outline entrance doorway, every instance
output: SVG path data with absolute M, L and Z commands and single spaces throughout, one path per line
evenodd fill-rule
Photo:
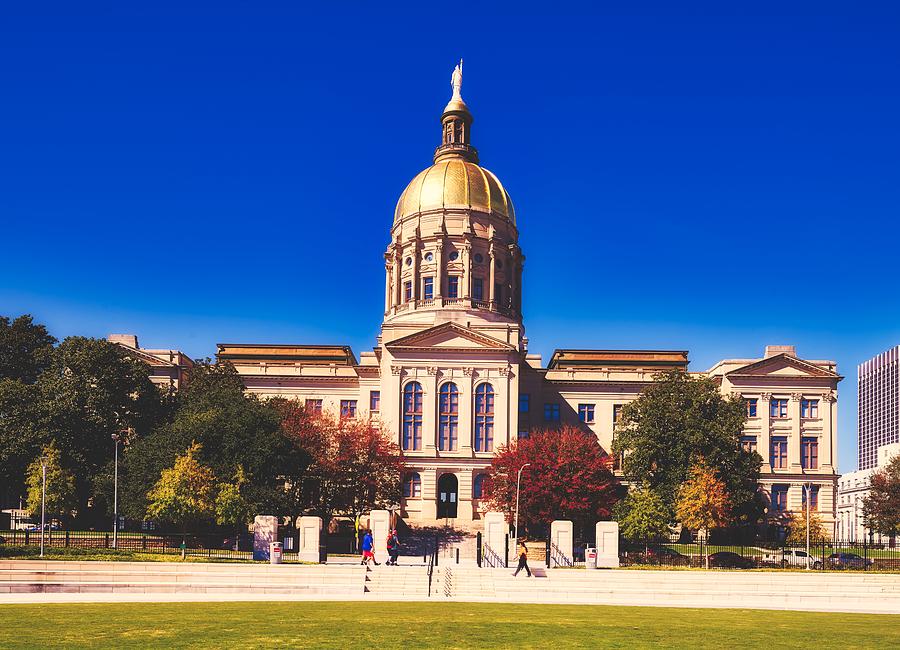
M 456 518 L 458 506 L 458 479 L 453 473 L 448 473 L 443 475 L 439 478 L 438 485 L 438 491 L 437 518 Z

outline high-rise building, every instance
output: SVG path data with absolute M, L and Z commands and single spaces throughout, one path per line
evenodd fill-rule
M 890 444 L 900 442 L 900 346 L 896 346 L 858 365 L 858 470 L 865 470 L 878 466 L 877 455 L 880 447 Z

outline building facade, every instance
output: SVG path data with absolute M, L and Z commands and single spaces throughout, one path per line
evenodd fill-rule
M 593 431 L 604 451 L 610 452 L 618 409 L 638 396 L 660 371 L 688 368 L 686 351 L 557 349 L 545 366 L 541 356 L 529 353 L 522 317 L 522 276 L 525 257 L 518 244 L 518 224 L 512 200 L 496 175 L 479 165 L 479 155 L 472 143 L 472 115 L 461 96 L 462 69 L 457 68 L 452 79 L 452 97 L 441 115 L 440 140 L 431 165 L 414 177 L 400 196 L 390 228 L 390 240 L 385 252 L 384 309 L 380 334 L 373 349 L 356 357 L 347 346 L 218 344 L 217 359 L 232 363 L 250 391 L 266 397 L 279 396 L 306 401 L 307 407 L 349 417 L 376 417 L 404 451 L 402 515 L 423 522 L 445 517 L 473 520 L 484 510 L 480 501 L 485 473 L 497 449 L 536 428 L 576 423 Z M 723 361 L 710 371 L 726 393 L 737 393 L 756 404 L 746 434 L 766 460 L 779 459 L 765 474 L 764 488 L 781 500 L 784 510 L 800 507 L 798 484 L 813 479 L 819 491 L 815 494 L 827 521 L 833 521 L 836 437 L 835 402 L 838 377 L 834 362 L 800 360 L 792 348 L 772 349 L 761 359 Z M 776 417 L 768 415 L 771 403 L 779 404 Z M 777 454 L 767 451 L 777 442 Z
M 162 388 L 174 391 L 183 387 L 189 379 L 189 374 L 194 365 L 193 360 L 181 351 L 172 349 L 146 349 L 140 347 L 137 336 L 132 334 L 110 334 L 107 340 L 120 346 L 124 349 L 125 353 L 146 363 L 150 368 L 150 381 Z
M 887 537 L 872 531 L 865 525 L 863 502 L 869 492 L 871 476 L 885 466 L 895 457 L 900 454 L 900 443 L 892 443 L 878 448 L 876 466 L 859 470 L 842 475 L 839 480 L 836 533 L 838 539 L 857 542 L 867 541 L 879 543 L 889 541 Z
M 878 448 L 900 441 L 900 346 L 896 346 L 858 365 L 858 470 L 866 470 L 878 466 Z

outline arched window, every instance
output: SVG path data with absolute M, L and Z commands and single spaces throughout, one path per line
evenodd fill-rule
M 475 397 L 475 452 L 489 452 L 493 450 L 494 403 L 494 392 L 491 384 L 483 383 L 476 388 Z
M 411 472 L 404 476 L 403 487 L 403 496 L 406 498 L 417 498 L 421 497 L 421 479 L 419 474 L 415 472 Z
M 404 387 L 402 409 L 403 413 L 402 450 L 420 450 L 422 443 L 422 428 L 423 394 L 421 383 L 411 382 Z
M 443 451 L 456 451 L 458 446 L 458 430 L 459 396 L 458 387 L 453 383 L 446 383 L 441 387 L 439 395 L 438 450 Z
M 487 474 L 479 474 L 475 476 L 473 486 L 473 499 L 479 499 L 483 498 L 484 492 L 484 488 L 487 478 Z

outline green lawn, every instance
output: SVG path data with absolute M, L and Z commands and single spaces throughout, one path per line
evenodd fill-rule
M 789 648 L 900 648 L 900 616 L 740 610 L 672 609 L 594 606 L 489 604 L 472 603 L 300 602 L 264 602 L 256 603 L 151 603 L 0 605 L 0 648 L 68 647 L 141 648 L 149 647 L 242 648 L 298 647 L 305 648 L 473 648 L 496 647 L 529 648 L 609 647 L 740 648 L 756 647 Z

